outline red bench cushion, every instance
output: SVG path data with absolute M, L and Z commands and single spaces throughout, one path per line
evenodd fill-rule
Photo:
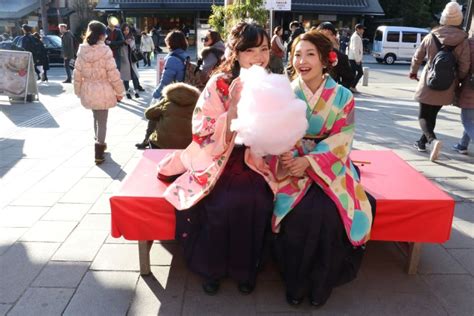
M 367 161 L 371 163 L 357 164 L 361 171 L 362 185 L 377 199 L 377 211 L 371 236 L 372 240 L 430 242 L 442 243 L 449 239 L 454 210 L 454 200 L 391 151 L 352 151 L 351 158 L 356 161 Z M 169 150 L 146 150 L 134 171 L 127 176 L 119 192 L 110 199 L 112 216 L 112 237 L 122 237 L 129 240 L 174 240 L 175 221 L 174 208 L 161 196 L 167 185 L 156 178 L 156 168 L 158 163 Z

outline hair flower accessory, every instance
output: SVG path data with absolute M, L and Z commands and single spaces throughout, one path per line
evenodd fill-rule
M 229 93 L 229 86 L 228 84 L 223 77 L 222 77 L 218 79 L 216 83 L 217 88 L 221 94 L 225 97 L 227 97 Z
M 336 52 L 332 50 L 329 54 L 328 58 L 329 62 L 330 63 L 332 67 L 336 66 L 338 62 L 338 60 Z

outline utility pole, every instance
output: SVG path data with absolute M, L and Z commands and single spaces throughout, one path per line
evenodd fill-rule
M 467 8 L 466 13 L 465 19 L 466 31 L 469 32 L 471 28 L 473 16 L 473 5 L 472 0 L 468 0 L 466 10 Z
M 46 35 L 48 34 L 48 29 L 49 29 L 47 17 L 47 7 L 46 9 L 47 4 L 47 0 L 40 0 L 40 4 L 41 18 L 43 30 L 43 34 Z

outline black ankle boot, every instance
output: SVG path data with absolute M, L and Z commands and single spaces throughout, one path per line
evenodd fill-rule
M 106 146 L 107 145 L 103 144 L 95 143 L 95 162 L 97 165 L 103 163 L 105 160 L 104 153 Z
M 250 294 L 254 290 L 255 286 L 247 282 L 239 282 L 238 286 L 238 290 L 243 294 L 247 295 Z
M 205 293 L 209 295 L 213 295 L 217 294 L 218 290 L 219 290 L 220 284 L 218 280 L 207 280 L 203 282 L 202 287 Z
M 132 99 L 132 97 L 130 93 L 126 93 L 127 100 L 128 99 Z
M 149 142 L 148 138 L 146 138 L 140 143 L 135 144 L 136 148 L 139 149 L 145 149 L 149 147 Z
M 296 306 L 300 304 L 303 300 L 303 298 L 297 298 L 292 296 L 288 294 L 286 294 L 286 299 L 289 305 Z

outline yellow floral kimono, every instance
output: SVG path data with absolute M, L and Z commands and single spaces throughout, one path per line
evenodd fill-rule
M 337 84 L 330 76 L 326 76 L 321 89 L 315 95 L 307 88 L 302 80 L 298 78 L 292 82 L 292 86 L 298 98 L 304 100 L 307 105 L 307 116 L 309 125 L 305 138 L 297 143 L 293 151 L 295 157 L 305 157 L 310 163 L 310 167 L 304 177 L 300 178 L 290 176 L 279 166 L 277 157 L 273 157 L 270 164 L 273 172 L 280 182 L 273 214 L 272 225 L 274 231 L 278 232 L 282 220 L 301 200 L 311 185 L 319 185 L 330 198 L 335 202 L 348 237 L 352 244 L 356 246 L 363 244 L 368 240 L 372 222 L 371 206 L 353 165 L 349 157 L 354 134 L 354 99 L 349 90 Z

